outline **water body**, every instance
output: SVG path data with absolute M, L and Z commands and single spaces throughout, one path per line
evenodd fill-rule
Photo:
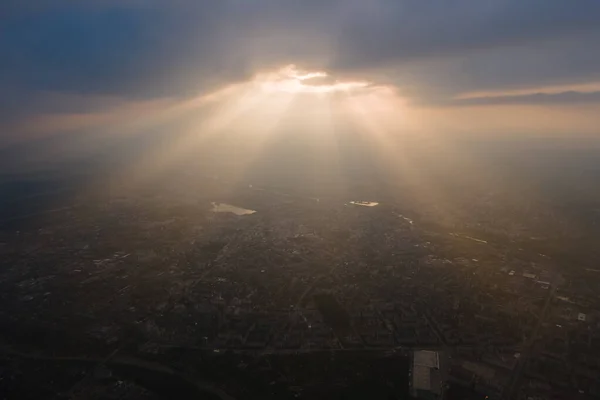
M 362 206 L 369 207 L 373 207 L 378 205 L 380 203 L 376 202 L 360 201 L 351 201 L 350 204 Z
M 570 303 L 575 304 L 574 302 L 570 300 L 571 299 L 565 296 L 556 296 L 557 299 Z
M 463 236 L 464 238 L 477 242 L 486 244 L 489 243 L 485 240 L 480 239 L 468 236 Z
M 397 214 L 400 218 L 406 221 L 410 224 L 413 225 L 414 223 L 415 222 L 411 219 L 401 214 Z
M 224 203 L 218 203 L 212 202 L 213 209 L 212 207 L 211 212 L 224 213 L 232 213 L 239 216 L 244 215 L 248 215 L 256 213 L 256 211 L 239 207 Z
M 479 243 L 488 244 L 488 241 L 476 238 L 469 236 L 456 233 L 450 233 L 451 237 L 452 236 L 458 237 L 474 241 Z

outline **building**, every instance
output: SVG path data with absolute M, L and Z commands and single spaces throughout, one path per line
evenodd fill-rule
M 413 352 L 413 360 L 411 374 L 412 374 L 410 388 L 411 396 L 418 399 L 431 399 L 433 400 L 440 399 L 442 394 L 442 382 L 440 370 L 439 353 L 432 351 L 421 350 Z

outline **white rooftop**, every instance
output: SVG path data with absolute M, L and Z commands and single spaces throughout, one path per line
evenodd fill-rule
M 413 390 L 418 390 L 431 391 L 431 385 L 430 368 L 425 366 L 420 366 L 416 365 L 413 369 L 413 379 L 412 386 Z
M 424 350 L 414 351 L 414 357 L 413 364 L 415 368 L 418 366 L 422 366 L 430 368 L 439 368 L 439 357 L 437 352 Z

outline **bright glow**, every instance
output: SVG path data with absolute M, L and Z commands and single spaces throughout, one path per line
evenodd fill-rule
M 248 81 L 229 85 L 214 92 L 183 101 L 149 118 L 148 124 L 171 122 L 176 126 L 172 140 L 169 145 L 159 149 L 153 154 L 147 154 L 144 159 L 123 177 L 124 182 L 150 179 L 177 165 L 191 166 L 198 158 L 211 156 L 224 140 L 237 150 L 234 155 L 216 162 L 224 162 L 233 185 L 243 178 L 248 168 L 269 153 L 271 144 L 281 139 L 276 136 L 298 132 L 302 141 L 308 145 L 312 166 L 332 178 L 340 174 L 342 161 L 339 156 L 339 136 L 342 131 L 352 130 L 361 134 L 373 145 L 382 148 L 383 159 L 391 164 L 395 162 L 395 158 L 390 152 L 398 138 L 414 128 L 407 105 L 394 88 L 365 81 L 335 77 L 323 71 L 303 71 L 292 64 L 277 70 L 261 72 Z
M 308 93 L 327 93 L 339 91 L 348 91 L 368 87 L 370 83 L 363 81 L 342 81 L 334 80 L 325 84 L 311 84 L 309 81 L 320 78 L 331 78 L 326 72 L 304 72 L 297 69 L 294 65 L 290 65 L 276 72 L 263 74 L 256 77 L 255 81 L 259 83 L 261 90 L 268 92 Z

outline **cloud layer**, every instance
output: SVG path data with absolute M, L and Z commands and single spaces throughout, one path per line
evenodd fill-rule
M 3 19 L 0 35 L 0 116 L 3 120 L 23 118 L 33 113 L 68 112 L 87 107 L 101 99 L 116 98 L 120 101 L 148 101 L 152 99 L 182 97 L 204 93 L 226 84 L 246 79 L 257 72 L 293 63 L 309 70 L 326 70 L 336 77 L 394 85 L 411 103 L 420 105 L 561 104 L 595 103 L 600 100 L 598 93 L 581 93 L 569 90 L 567 86 L 600 82 L 600 52 L 594 51 L 600 41 L 600 3 L 596 0 L 567 1 L 561 0 L 426 1 L 416 0 L 287 0 L 157 1 L 39 1 L 32 7 L 20 1 L 7 0 L 0 8 Z M 519 95 L 457 99 L 465 93 L 517 89 L 532 90 Z M 53 96 L 84 96 L 92 99 L 74 105 L 68 101 L 62 106 L 46 99 Z M 539 88 L 550 85 L 566 85 L 565 93 L 539 94 Z

